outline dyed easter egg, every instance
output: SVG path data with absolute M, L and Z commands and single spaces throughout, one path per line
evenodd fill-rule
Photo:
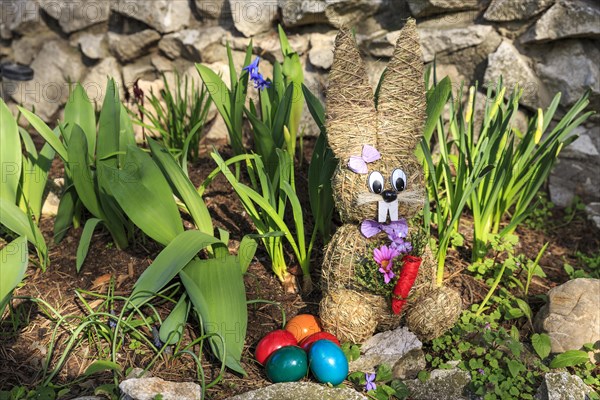
M 332 334 L 327 332 L 321 331 L 323 332 L 318 332 L 311 335 L 302 340 L 299 344 L 305 351 L 309 351 L 311 345 L 315 342 L 319 340 L 323 340 L 323 339 L 331 341 L 341 347 L 339 340 Z
M 340 347 L 331 341 L 327 340 L 318 340 L 312 344 L 308 353 L 309 365 L 311 371 L 314 377 L 321 383 L 329 383 L 334 386 L 343 382 L 347 378 L 349 368 L 347 359 Z
M 255 357 L 258 362 L 263 365 L 271 354 L 278 349 L 285 346 L 294 346 L 298 344 L 294 336 L 287 330 L 280 329 L 271 332 L 264 336 L 258 343 L 255 352 Z
M 299 380 L 306 376 L 308 368 L 307 357 L 306 352 L 299 347 L 295 346 L 284 346 L 273 352 L 267 360 L 265 368 L 268 379 L 273 383 L 298 381 Z
M 286 330 L 292 333 L 299 343 L 305 338 L 315 333 L 323 331 L 322 330 L 320 322 L 317 317 L 309 314 L 299 314 L 288 321 L 285 327 Z

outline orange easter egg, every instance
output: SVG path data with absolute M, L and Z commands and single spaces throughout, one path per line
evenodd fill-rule
M 294 335 L 294 336 L 299 342 L 305 338 L 315 333 L 322 331 L 321 325 L 319 319 L 313 315 L 307 314 L 299 314 L 288 321 L 285 327 L 285 329 Z

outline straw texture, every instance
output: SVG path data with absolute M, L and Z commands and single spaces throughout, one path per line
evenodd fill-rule
M 334 199 L 344 225 L 339 228 L 326 249 L 322 271 L 322 288 L 324 297 L 320 305 L 320 315 L 324 329 L 336 335 L 340 340 L 361 343 L 377 331 L 392 329 L 399 326 L 401 317 L 391 312 L 391 299 L 371 293 L 355 279 L 355 267 L 366 257 L 370 257 L 369 242 L 378 238 L 367 239 L 360 233 L 359 224 L 366 219 L 377 219 L 380 196 L 369 193 L 368 174 L 357 174 L 347 167 L 351 156 L 361 156 L 364 144 L 374 146 L 381 155 L 381 159 L 368 164 L 368 172 L 379 171 L 384 176 L 383 190 L 392 189 L 391 176 L 394 169 L 401 169 L 406 175 L 406 189 L 398 194 L 399 218 L 410 219 L 423 209 L 425 188 L 422 167 L 413 153 L 421 138 L 425 115 L 425 96 L 422 59 L 415 21 L 410 18 L 401 33 L 381 85 L 377 111 L 375 107 L 373 92 L 368 82 L 365 66 L 351 32 L 343 27 L 336 38 L 334 56 L 327 94 L 327 130 L 329 144 L 340 163 L 332 179 Z M 412 309 L 421 311 L 411 313 L 413 323 L 426 338 L 446 327 L 460 305 L 455 302 L 446 309 L 435 301 L 452 301 L 454 295 L 444 290 L 434 290 L 435 264 L 430 251 L 426 249 L 417 279 L 409 297 L 406 312 L 410 313 Z M 434 327 L 427 325 L 431 321 Z

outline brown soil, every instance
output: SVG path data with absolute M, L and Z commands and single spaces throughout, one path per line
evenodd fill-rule
M 116 295 L 127 296 L 136 280 L 159 252 L 161 247 L 139 235 L 127 250 L 116 250 L 108 233 L 100 231 L 95 233 L 86 261 L 79 275 L 75 269 L 75 257 L 81 229 L 72 229 L 61 243 L 52 245 L 53 218 L 43 218 L 41 227 L 49 245 L 51 265 L 45 273 L 34 267 L 30 268 L 24 285 L 14 292 L 16 296 L 41 298 L 62 315 L 85 315 L 85 306 L 76 296 L 76 290 L 84 290 L 105 295 L 113 281 Z M 0 331 L 0 389 L 7 390 L 16 385 L 34 386 L 40 384 L 46 351 L 52 340 L 55 323 L 47 317 L 39 303 L 17 299 L 13 303 L 20 317 L 17 321 L 3 320 Z M 581 266 L 574 253 L 597 254 L 600 247 L 599 231 L 579 214 L 572 222 L 543 232 L 520 227 L 517 232 L 520 238 L 519 251 L 534 259 L 543 244 L 549 240 L 550 245 L 540 263 L 549 277 L 545 279 L 535 279 L 532 284 L 531 295 L 541 294 L 568 279 L 562 265 L 567 262 L 574 266 Z M 227 372 L 221 382 L 206 391 L 210 399 L 219 399 L 267 385 L 264 369 L 253 360 L 253 349 L 262 336 L 272 330 L 281 327 L 282 317 L 280 309 L 273 305 L 257 303 L 249 306 L 248 334 L 242 361 L 248 374 L 246 378 Z M 280 284 L 270 271 L 270 262 L 265 252 L 260 247 L 245 277 L 248 300 L 266 300 L 279 302 L 289 318 L 299 313 L 318 313 L 319 289 L 307 296 L 284 294 Z M 204 196 L 216 225 L 229 231 L 232 239 L 230 246 L 234 252 L 244 234 L 253 233 L 252 223 L 224 178 L 217 177 Z M 469 248 L 450 252 L 447 265 L 447 283 L 461 292 L 465 305 L 480 302 L 487 291 L 487 286 L 467 273 Z M 95 342 L 85 339 L 70 355 L 65 365 L 53 382 L 59 384 L 66 384 L 81 376 L 89 364 L 99 357 Z M 150 368 L 153 374 L 169 380 L 196 380 L 196 368 L 190 357 L 174 358 L 162 357 Z M 155 355 L 148 349 L 129 349 L 130 339 L 126 339 L 123 347 L 118 356 L 118 362 L 125 369 L 132 367 L 145 367 Z M 73 387 L 65 399 L 90 393 L 99 385 L 113 382 L 109 373 L 84 379 Z M 206 146 L 201 158 L 190 169 L 190 177 L 196 186 L 215 168 Z M 208 383 L 217 376 L 220 365 L 205 350 L 202 354 L 202 363 Z M 314 142 L 307 139 L 303 167 L 296 180 L 302 194 L 306 195 L 306 160 Z M 317 245 L 312 258 L 313 280 L 317 283 L 322 259 L 321 244 Z M 69 335 L 61 328 L 55 343 L 58 356 L 65 347 Z M 197 323 L 188 326 L 185 341 L 199 336 Z M 60 163 L 56 162 L 52 171 L 53 178 L 63 175 Z M 92 305 L 98 306 L 102 301 L 92 295 L 84 295 Z M 170 306 L 163 304 L 158 307 L 162 317 L 167 315 Z M 556 210 L 552 221 L 562 221 L 564 212 Z M 288 254 L 292 272 L 299 274 L 299 269 L 293 265 L 293 256 Z M 231 156 L 228 147 L 221 147 L 224 157 Z M 197 345 L 194 349 L 197 355 L 200 349 Z M 143 330 L 150 338 L 151 333 Z

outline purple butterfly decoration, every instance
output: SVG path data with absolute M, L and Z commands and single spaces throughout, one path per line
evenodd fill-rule
M 389 236 L 400 237 L 406 237 L 408 233 L 408 227 L 407 223 L 405 219 L 401 219 L 397 221 L 393 221 L 388 224 L 383 224 L 378 222 L 374 220 L 366 220 L 362 222 L 360 230 L 363 235 L 367 238 L 373 237 L 383 230 Z
M 381 158 L 380 153 L 372 146 L 368 145 L 364 145 L 362 151 L 362 156 L 351 156 L 348 165 L 349 169 L 356 173 L 361 174 L 367 174 L 368 170 L 367 163 L 371 163 Z

